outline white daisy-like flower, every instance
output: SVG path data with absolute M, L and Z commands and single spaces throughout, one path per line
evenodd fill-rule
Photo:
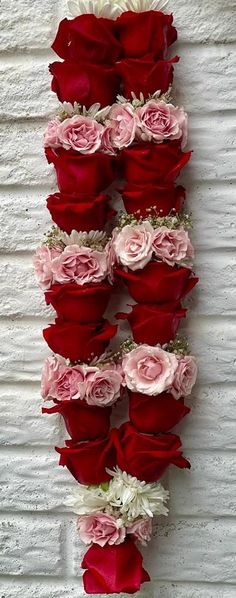
M 112 477 L 108 492 L 109 502 L 113 507 L 114 509 L 118 509 L 123 519 L 127 522 L 133 521 L 139 517 L 152 517 L 155 515 L 168 515 L 168 510 L 165 504 L 169 497 L 169 493 L 164 489 L 160 483 L 154 483 L 148 484 L 122 471 L 118 467 L 113 471 L 108 470 L 108 472 Z
M 94 0 L 69 0 L 68 3 L 69 16 L 74 17 L 84 14 L 93 14 L 99 17 L 104 17 L 112 19 L 116 19 L 121 14 L 126 11 L 141 12 L 152 10 L 156 10 L 163 11 L 166 7 L 169 1 L 170 0 Z
M 85 232 L 78 232 L 74 230 L 69 234 L 65 233 L 66 232 L 61 232 L 60 237 L 61 241 L 67 246 L 74 245 L 84 246 L 93 245 L 101 245 L 101 247 L 105 245 L 107 240 L 106 233 L 99 231 L 91 231 L 87 233 Z
M 64 505 L 70 507 L 72 511 L 78 515 L 84 515 L 101 511 L 106 512 L 108 505 L 108 493 L 100 486 L 88 486 L 77 484 L 73 494 L 65 501 Z

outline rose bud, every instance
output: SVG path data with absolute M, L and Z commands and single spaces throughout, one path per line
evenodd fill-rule
M 152 304 L 139 304 L 132 306 L 132 310 L 129 314 L 123 313 L 116 314 L 117 319 L 127 319 L 131 328 L 134 340 L 137 344 L 144 343 L 154 346 L 158 344 L 162 345 L 174 339 L 178 330 L 182 318 L 186 316 L 187 310 L 182 308 L 180 302 L 175 302 L 177 303 L 160 305 Z
M 173 64 L 178 62 L 179 58 L 177 56 L 167 61 L 162 60 L 156 61 L 149 56 L 136 59 L 125 59 L 116 63 L 116 70 L 123 82 L 123 95 L 127 98 L 132 98 L 132 91 L 139 98 L 141 91 L 146 99 L 147 98 L 158 90 L 159 90 L 163 93 L 167 92 L 172 84 L 173 80 L 174 69 Z
M 90 62 L 94 64 L 99 63 L 112 64 L 120 57 L 121 49 L 119 42 L 115 37 L 115 22 L 109 19 L 103 18 L 98 18 L 93 14 L 83 14 L 71 20 L 63 19 L 60 23 L 56 37 L 52 45 L 52 49 L 60 58 L 78 62 Z
M 107 473 L 107 469 L 113 469 L 116 465 L 116 451 L 113 439 L 113 434 L 110 434 L 110 436 L 106 438 L 88 442 L 80 442 L 77 446 L 71 447 L 56 448 L 56 451 L 61 455 L 59 464 L 67 467 L 70 472 L 75 479 L 82 484 L 89 485 L 99 485 L 109 480 L 111 476 Z
M 182 152 L 181 145 L 181 141 L 177 140 L 170 143 L 156 144 L 149 142 L 143 144 L 139 144 L 126 148 L 122 152 L 121 160 L 123 171 L 123 176 L 127 182 L 137 185 L 156 185 L 169 183 L 173 184 L 175 180 L 179 175 L 182 169 L 188 162 L 191 156 L 191 152 Z
M 184 267 L 170 266 L 164 263 L 152 261 L 144 269 L 133 272 L 126 272 L 120 268 L 116 268 L 115 272 L 117 276 L 123 279 L 132 298 L 138 303 L 154 303 L 159 304 L 179 301 L 189 293 L 198 282 L 198 278 L 192 276 L 192 270 Z
M 57 316 L 66 321 L 80 322 L 82 324 L 86 324 L 92 322 L 99 322 L 102 318 L 106 310 L 111 296 L 112 286 L 105 282 L 94 284 L 80 285 L 73 282 L 66 284 L 54 284 L 45 294 L 46 305 L 51 304 L 57 313 Z
M 53 414 L 57 413 L 61 414 L 64 420 L 67 431 L 72 439 L 72 443 L 75 444 L 82 441 L 92 441 L 101 438 L 106 437 L 109 432 L 110 424 L 111 408 L 102 408 L 89 405 L 83 400 L 70 400 L 61 402 L 50 408 L 42 408 L 43 413 Z M 67 441 L 67 445 L 69 445 L 71 441 Z
M 60 229 L 70 234 L 73 230 L 89 232 L 91 230 L 103 230 L 107 221 L 115 215 L 115 211 L 109 207 L 109 197 L 104 194 L 93 196 L 82 197 L 58 193 L 49 196 L 47 200 L 47 207 L 51 215 L 52 219 Z
M 135 544 L 133 539 L 130 538 L 125 540 L 122 544 L 102 547 L 96 544 L 92 545 L 84 556 L 81 567 L 86 570 L 83 576 L 83 581 L 85 590 L 88 595 L 97 594 L 117 594 L 124 593 L 133 594 L 139 591 L 142 583 L 150 581 L 149 574 L 142 568 L 143 558 Z
M 182 455 L 180 438 L 172 434 L 165 434 L 157 436 L 151 436 L 142 434 L 135 429 L 130 423 L 124 423 L 118 431 L 117 450 L 117 463 L 120 468 L 140 480 L 148 482 L 155 482 L 161 478 L 169 465 L 173 464 L 180 468 L 190 468 L 190 464 Z
M 63 194 L 77 194 L 97 195 L 109 186 L 113 182 L 116 177 L 116 165 L 113 157 L 99 152 L 89 155 L 84 155 L 72 150 L 59 149 L 55 152 L 50 148 L 46 148 L 45 153 L 49 164 L 53 163 L 56 170 L 58 186 L 60 190 Z
M 83 106 L 89 107 L 97 102 L 104 107 L 110 105 L 115 102 L 120 86 L 120 78 L 114 67 L 112 67 L 85 62 L 76 62 L 67 60 L 63 62 L 55 62 L 49 65 L 49 70 L 53 77 L 51 87 L 53 92 L 55 92 L 60 102 L 69 102 L 73 104 L 77 102 Z
M 167 216 L 172 211 L 179 213 L 185 199 L 185 189 L 181 186 L 176 187 L 172 184 L 159 186 L 151 185 L 140 186 L 127 183 L 123 191 L 119 191 L 121 192 L 126 211 L 130 214 L 134 214 L 139 211 L 140 216 L 144 217 L 151 213 L 152 214 L 157 214 L 161 216 Z
M 104 353 L 110 341 L 115 335 L 117 331 L 117 326 L 111 325 L 107 320 L 103 320 L 99 323 L 81 324 L 77 322 L 66 322 L 59 318 L 55 322 L 43 331 L 44 338 L 53 352 L 71 360 L 73 362 L 81 361 L 82 362 L 89 362 L 94 356 L 98 357 Z
M 162 12 L 152 10 L 138 13 L 132 11 L 124 12 L 117 20 L 117 27 L 118 37 L 121 44 L 124 57 L 131 58 L 142 58 L 147 54 L 151 55 L 155 59 L 161 59 L 166 58 L 168 47 L 176 41 L 177 37 L 177 32 L 173 25 L 173 15 L 167 15 Z
M 191 410 L 185 405 L 183 399 L 177 400 L 170 394 L 166 393 L 152 397 L 137 393 L 129 392 L 129 414 L 130 420 L 134 427 L 140 432 L 148 434 L 157 434 L 167 432 L 176 426 Z

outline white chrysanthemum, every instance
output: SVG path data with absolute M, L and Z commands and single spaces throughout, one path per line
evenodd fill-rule
M 115 2 L 112 0 L 68 0 L 68 7 L 70 16 L 74 17 L 83 14 L 94 14 L 98 17 L 104 17 L 108 18 L 115 19 L 123 12 L 126 10 L 126 0 L 116 0 Z
M 110 483 L 108 492 L 109 502 L 113 507 L 114 509 L 118 509 L 122 518 L 128 522 L 132 521 L 140 517 L 152 517 L 155 515 L 168 515 L 168 510 L 164 503 L 168 500 L 169 494 L 162 486 L 160 483 L 156 483 L 148 484 L 116 468 L 115 471 L 108 471 L 113 478 Z
M 108 507 L 108 493 L 99 486 L 98 487 L 92 486 L 86 486 L 79 484 L 77 484 L 72 496 L 68 497 L 65 503 L 66 506 L 70 507 L 72 511 L 78 515 L 84 515 L 97 512 L 106 511 Z
M 70 234 L 64 233 L 66 232 L 61 232 L 60 238 L 63 243 L 67 246 L 74 245 L 84 246 L 93 245 L 99 245 L 104 246 L 107 240 L 106 233 L 99 231 L 91 231 L 87 233 L 85 232 L 78 232 L 74 230 Z
M 98 17 L 103 17 L 115 19 L 121 14 L 126 11 L 143 12 L 150 10 L 165 10 L 169 0 L 93 0 L 68 0 L 68 9 L 71 17 L 75 17 L 82 14 L 94 14 Z

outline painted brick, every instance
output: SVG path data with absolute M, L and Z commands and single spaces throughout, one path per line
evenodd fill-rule
M 45 49 L 50 46 L 55 34 L 58 20 L 58 6 L 61 3 L 56 0 L 50 0 L 49 4 L 47 0 L 34 0 L 34 3 L 30 0 L 19 0 L 16 2 L 13 0 L 1 0 L 1 34 L 0 51 L 14 52 L 23 51 L 28 52 L 35 49 Z
M 5 446 L 10 445 L 28 445 L 32 446 L 37 445 L 53 445 L 60 442 L 61 432 L 60 420 L 57 416 L 43 417 L 41 412 L 42 400 L 40 394 L 40 387 L 33 385 L 23 385 L 1 387 L 1 417 L 0 444 Z
M 60 522 L 51 520 L 42 520 L 42 517 L 30 517 L 14 516 L 8 517 L 5 515 L 0 524 L 0 543 L 2 556 L 0 567 L 0 572 L 5 575 L 45 575 L 54 576 L 61 575 L 63 571 L 61 554 L 62 528 Z
M 174 22 L 177 28 L 179 36 L 179 40 L 186 43 L 201 42 L 226 42 L 235 41 L 235 13 L 236 5 L 235 0 L 214 0 L 216 1 L 206 0 L 203 5 L 202 1 L 188 0 L 187 8 L 181 0 L 169 0 L 166 11 L 170 12 L 173 11 L 174 18 Z

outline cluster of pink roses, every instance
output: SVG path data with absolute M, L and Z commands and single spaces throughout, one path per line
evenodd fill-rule
M 44 400 L 60 401 L 85 400 L 88 405 L 95 405 L 101 407 L 105 407 L 113 405 L 120 397 L 124 380 L 121 368 L 112 363 L 104 365 L 100 367 L 84 365 L 79 365 L 72 367 L 67 365 L 66 361 L 62 357 L 56 356 L 46 358 L 44 365 L 42 375 L 41 393 Z
M 197 375 L 197 367 L 195 357 L 187 355 L 183 356 L 174 354 L 167 351 L 158 346 L 154 347 L 145 344 L 136 347 L 124 357 L 122 365 L 126 384 L 129 390 L 150 396 L 154 396 L 169 391 L 176 399 L 189 396 L 196 381 Z
M 55 247 L 51 249 L 48 246 L 44 245 L 37 249 L 34 259 L 34 264 L 37 280 L 40 286 L 44 290 L 48 290 L 55 283 L 63 284 L 73 282 L 79 285 L 83 285 L 91 283 L 97 283 L 107 279 L 109 272 L 109 257 L 105 247 L 104 251 L 96 250 L 90 247 L 85 247 L 77 245 L 67 245 L 64 249 Z
M 139 518 L 133 522 L 126 526 L 124 526 L 123 522 L 112 515 L 99 512 L 81 516 L 78 519 L 77 526 L 81 540 L 88 545 L 92 543 L 95 543 L 103 547 L 107 544 L 112 545 L 118 545 L 123 543 L 127 534 L 132 535 L 134 539 L 140 541 L 144 546 L 151 540 L 152 530 L 152 518 Z
M 182 263 L 186 260 L 191 260 L 194 256 L 194 249 L 190 241 L 188 233 L 182 226 L 176 229 L 171 229 L 166 226 L 161 226 L 155 229 L 147 219 L 140 224 L 124 226 L 121 230 L 114 231 L 113 240 L 113 244 L 116 257 L 119 263 L 134 271 L 142 269 L 153 259 L 162 261 L 171 266 Z
M 150 99 L 145 105 L 135 108 L 130 102 L 114 104 L 107 113 L 104 123 L 83 114 L 75 115 L 62 121 L 57 117 L 49 122 L 45 135 L 45 147 L 71 149 L 85 155 L 93 154 L 99 150 L 112 155 L 117 151 L 130 146 L 135 140 L 144 142 L 151 141 L 158 144 L 168 141 L 182 139 L 182 148 L 187 144 L 187 115 L 182 107 L 176 107 L 162 100 Z

